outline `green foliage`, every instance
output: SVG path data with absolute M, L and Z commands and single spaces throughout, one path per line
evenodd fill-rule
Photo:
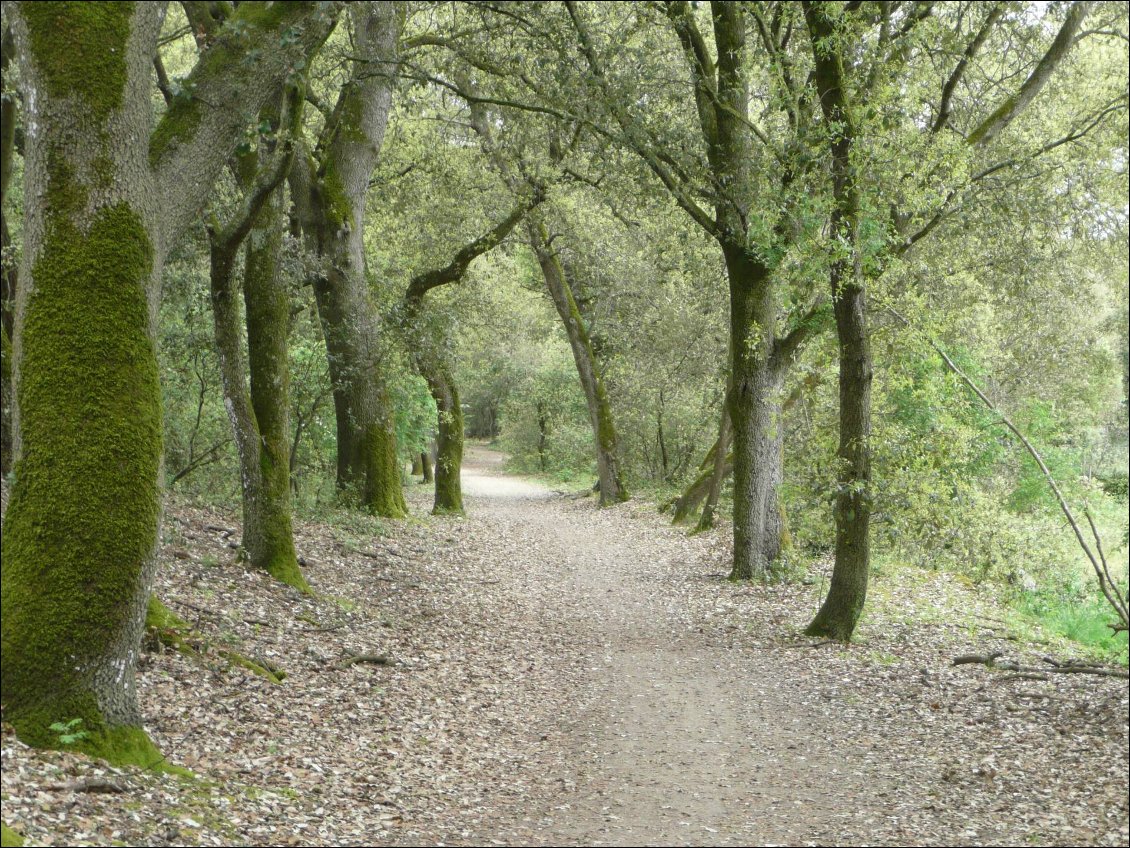
M 1104 659 L 1127 665 L 1128 659 L 1127 632 L 1115 633 L 1110 626 L 1115 621 L 1109 604 L 1089 583 L 1076 582 L 1070 585 L 1020 594 L 1015 601 L 1020 610 L 1036 619 L 1045 627 L 1058 634 L 1077 642 L 1102 655 Z M 1124 596 L 1127 588 L 1125 583 L 1121 586 Z
M 50 725 L 48 729 L 58 734 L 58 741 L 60 745 L 66 747 L 89 737 L 90 734 L 81 728 L 83 722 L 83 718 L 74 718 L 64 722 L 55 722 Z

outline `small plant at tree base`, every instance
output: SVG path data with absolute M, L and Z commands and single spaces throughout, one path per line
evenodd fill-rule
M 56 722 L 50 725 L 49 729 L 58 734 L 59 743 L 64 746 L 70 746 L 88 737 L 90 733 L 80 728 L 83 722 L 83 718 L 74 718 L 66 722 Z

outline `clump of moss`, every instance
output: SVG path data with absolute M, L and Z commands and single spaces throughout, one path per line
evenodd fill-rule
M 103 119 L 120 106 L 127 79 L 126 49 L 135 4 L 131 2 L 103 3 L 79 2 L 38 2 L 26 4 L 21 11 L 29 32 L 31 52 L 49 93 L 59 97 L 75 96 L 81 99 L 95 121 Z
M 0 845 L 3 848 L 20 848 L 24 843 L 23 837 L 5 824 L 0 823 Z

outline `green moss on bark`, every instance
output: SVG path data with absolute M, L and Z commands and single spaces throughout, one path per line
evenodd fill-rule
M 23 452 L 16 466 L 2 549 L 2 684 L 5 713 L 23 740 L 39 745 L 58 745 L 48 728 L 51 723 L 80 717 L 90 736 L 81 749 L 118 762 L 149 756 L 140 727 L 107 727 L 100 697 L 121 697 L 112 691 L 133 668 L 124 637 L 133 627 L 145 566 L 156 544 L 159 510 L 158 471 L 161 453 L 161 416 L 157 361 L 148 330 L 149 315 L 146 289 L 153 259 L 149 239 L 138 215 L 124 203 L 98 211 L 84 233 L 71 220 L 79 190 L 61 168 L 50 179 L 46 236 L 32 272 L 34 287 L 26 306 L 19 391 Z
M 24 4 L 20 12 L 26 22 L 34 61 L 50 94 L 59 97 L 73 96 L 80 99 L 95 121 L 104 119 L 120 105 L 127 78 L 126 49 L 135 4 L 131 2 L 102 3 L 96 2 L 37 2 Z
M 401 470 L 395 434 L 375 423 L 363 436 L 365 471 L 364 506 L 375 515 L 388 518 L 403 518 L 408 514 L 400 479 Z
M 323 176 L 321 184 L 324 213 L 324 218 L 334 232 L 340 231 L 346 223 L 352 226 L 353 214 L 351 201 L 337 169 L 330 164 Z
M 246 68 L 248 72 L 254 72 L 255 57 L 262 54 L 264 49 L 278 49 L 279 45 L 263 42 L 253 47 L 258 32 L 277 31 L 280 39 L 291 26 L 301 25 L 308 16 L 312 4 L 305 2 L 246 2 L 240 4 L 182 85 L 183 93 L 174 100 L 160 120 L 150 139 L 149 156 L 151 165 L 156 165 L 171 148 L 191 140 L 201 122 L 200 105 L 192 93 L 206 81 L 228 75 L 236 68 Z M 88 5 L 115 5 L 94 3 Z
M 169 149 L 190 139 L 200 125 L 201 119 L 199 104 L 189 94 L 177 98 L 172 102 L 160 120 L 150 139 L 149 150 L 150 165 L 156 165 Z

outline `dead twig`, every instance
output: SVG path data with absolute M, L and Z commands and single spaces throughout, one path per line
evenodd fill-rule
M 394 663 L 387 655 L 383 654 L 364 653 L 345 657 L 333 664 L 333 668 L 337 670 L 343 670 L 353 665 L 361 663 L 388 666 Z
M 1042 679 L 1047 679 L 1046 674 L 1084 674 L 1125 679 L 1130 679 L 1130 671 L 1093 665 L 1086 665 L 1067 663 L 1061 664 L 1045 657 L 1044 661 L 1052 663 L 1050 668 L 1024 666 L 1012 661 L 996 662 L 1003 652 L 993 652 L 988 654 L 973 654 L 963 655 L 953 658 L 952 662 L 954 666 L 966 664 L 982 664 L 988 667 L 1016 673 L 1012 678 L 1017 679 L 1016 675 L 1045 675 Z M 1034 677 L 1030 679 L 1041 679 Z

